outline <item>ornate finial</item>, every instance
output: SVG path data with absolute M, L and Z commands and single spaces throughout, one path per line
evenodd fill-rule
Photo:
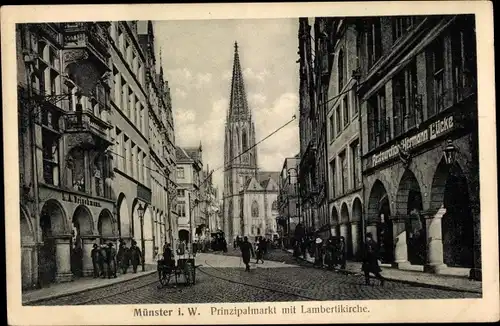
M 238 50 L 238 45 L 236 40 L 234 44 L 235 52 L 239 51 Z

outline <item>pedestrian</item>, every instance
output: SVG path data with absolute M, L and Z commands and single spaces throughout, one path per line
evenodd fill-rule
M 314 266 L 317 266 L 322 267 L 323 263 L 322 251 L 323 241 L 320 237 L 318 233 L 316 236 L 315 242 L 314 253 L 314 258 L 315 258 L 314 262 Z
M 240 249 L 242 254 L 242 258 L 245 265 L 246 266 L 245 271 L 250 271 L 250 267 L 249 262 L 250 264 L 250 259 L 254 257 L 254 251 L 251 243 L 249 243 L 248 238 L 246 235 L 240 245 Z
M 107 273 L 108 278 L 116 278 L 117 267 L 116 256 L 117 255 L 116 250 L 113 245 L 114 244 L 110 242 L 109 244 L 108 242 L 107 255 Z
M 362 270 L 364 272 L 365 280 L 365 285 L 370 285 L 370 273 L 374 274 L 376 278 L 380 280 L 380 285 L 383 286 L 385 281 L 384 277 L 380 273 L 381 269 L 378 263 L 379 254 L 378 247 L 377 243 L 373 239 L 372 233 L 367 233 L 366 236 L 364 248 L 364 253 L 363 257 Z
M 106 269 L 107 261 L 107 257 L 106 246 L 103 244 L 101 244 L 99 248 L 99 257 L 98 262 L 100 274 L 101 279 L 102 278 L 106 278 L 106 273 L 107 267 Z
M 137 268 L 140 263 L 141 263 L 142 259 L 142 255 L 141 251 L 137 246 L 137 244 L 135 240 L 134 241 L 133 239 L 132 244 L 129 250 L 130 260 L 131 263 L 133 268 L 133 273 L 137 273 Z
M 256 260 L 257 258 L 256 264 L 258 264 L 259 260 L 263 262 L 261 263 L 264 263 L 264 259 L 263 258 L 266 251 L 266 247 L 265 249 L 266 244 L 265 240 L 261 237 L 260 237 L 257 243 L 257 249 Z
M 100 257 L 99 249 L 98 245 L 95 243 L 93 244 L 93 248 L 91 251 L 91 256 L 93 267 L 93 278 L 98 278 L 99 276 L 100 271 L 99 268 L 99 255 Z
M 228 249 L 227 251 L 227 242 L 225 238 L 222 238 L 222 249 L 224 253 L 227 253 Z

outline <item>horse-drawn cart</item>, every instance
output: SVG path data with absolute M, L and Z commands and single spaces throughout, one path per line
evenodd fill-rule
M 159 281 L 162 286 L 167 286 L 174 277 L 176 286 L 179 282 L 179 278 L 182 276 L 185 285 L 194 285 L 196 281 L 196 269 L 195 262 L 194 258 L 178 258 L 180 259 L 167 261 L 166 263 L 163 259 L 158 261 L 158 269 Z

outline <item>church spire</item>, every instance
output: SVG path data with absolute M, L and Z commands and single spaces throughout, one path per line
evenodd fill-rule
M 245 91 L 242 70 L 241 68 L 238 50 L 238 44 L 239 43 L 235 42 L 234 47 L 234 56 L 232 78 L 230 100 L 230 105 L 228 115 L 228 119 L 236 119 L 248 116 L 249 114 L 248 104 Z

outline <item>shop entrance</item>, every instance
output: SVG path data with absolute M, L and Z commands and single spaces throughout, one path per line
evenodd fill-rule
M 394 262 L 394 246 L 393 229 L 393 225 L 390 216 L 391 216 L 390 211 L 389 200 L 386 194 L 380 201 L 379 216 L 379 224 L 377 230 L 377 238 L 379 243 L 380 253 L 381 258 L 382 262 L 388 264 Z
M 93 221 L 91 213 L 86 206 L 80 205 L 76 209 L 73 215 L 72 224 L 71 258 L 71 271 L 75 277 L 83 277 L 83 244 L 81 236 L 84 235 L 91 235 L 93 228 Z
M 474 236 L 473 229 L 474 227 L 472 213 L 470 206 L 469 193 L 466 179 L 461 170 L 458 166 L 454 166 L 450 171 L 445 185 L 443 202 L 446 212 L 442 219 L 442 223 L 444 263 L 451 267 L 460 267 L 473 268 L 473 242 Z
M 59 203 L 55 200 L 48 200 L 43 206 L 41 212 L 40 219 L 41 239 L 41 243 L 38 260 L 39 270 L 39 278 L 40 286 L 46 286 L 55 281 L 57 272 L 56 251 L 56 246 L 55 237 L 59 234 L 64 233 L 65 227 L 65 222 L 66 218 L 63 210 Z

